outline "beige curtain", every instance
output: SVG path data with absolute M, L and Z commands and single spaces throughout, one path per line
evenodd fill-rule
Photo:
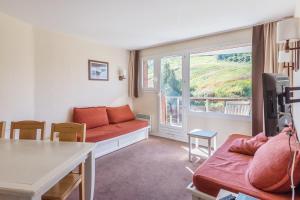
M 264 72 L 269 73 L 280 73 L 287 74 L 290 78 L 292 84 L 293 82 L 293 69 L 291 68 L 286 68 L 283 63 L 278 63 L 278 57 L 279 51 L 283 51 L 284 49 L 284 44 L 278 44 L 277 41 L 277 22 L 273 22 L 265 24 L 264 25 L 264 33 L 265 43 L 264 41 L 265 49 L 265 50 Z M 292 61 L 293 63 L 288 63 L 290 66 L 294 63 L 299 63 L 300 62 L 296 62 L 296 59 L 300 56 L 296 56 L 299 55 L 299 51 L 293 51 Z M 295 42 L 291 43 L 290 42 L 290 47 L 295 47 L 296 43 Z
M 135 51 L 130 51 L 129 57 L 128 72 L 128 93 L 129 97 L 134 97 L 134 69 L 135 55 Z
M 264 24 L 264 43 L 265 49 L 264 72 L 267 73 L 277 73 L 281 70 L 278 69 L 278 52 L 276 40 L 277 34 L 276 35 L 277 29 L 277 22 L 271 22 L 273 23 Z
M 139 51 L 130 51 L 129 59 L 128 72 L 128 93 L 129 97 L 133 97 L 137 98 L 139 96 L 138 91 L 138 86 L 139 64 Z

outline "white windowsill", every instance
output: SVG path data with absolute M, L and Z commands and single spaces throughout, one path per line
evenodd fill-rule
M 213 118 L 224 119 L 240 121 L 247 121 L 251 122 L 252 121 L 252 117 L 250 116 L 246 116 L 230 115 L 221 113 L 211 112 L 202 112 L 192 111 L 190 110 L 188 114 L 192 116 L 204 117 L 205 118 Z

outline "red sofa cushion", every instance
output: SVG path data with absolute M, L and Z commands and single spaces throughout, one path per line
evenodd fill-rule
M 86 124 L 86 128 L 89 129 L 101 126 L 107 125 L 109 124 L 108 115 L 107 117 L 106 107 L 88 107 L 86 108 L 74 108 L 73 111 L 73 121 L 77 123 L 84 123 Z
M 123 106 L 115 107 L 107 107 L 107 112 L 109 120 L 109 122 L 113 124 L 133 120 L 135 119 L 135 117 L 128 104 Z
M 272 192 L 288 192 L 292 189 L 290 188 L 291 182 L 287 170 L 291 156 L 291 155 L 288 143 L 289 143 L 289 136 L 284 132 L 272 138 L 264 145 L 257 151 L 250 166 L 249 165 L 248 176 L 249 180 L 252 185 L 262 190 Z M 294 182 L 296 186 L 300 183 L 300 154 L 298 154 L 296 158 L 294 178 Z M 296 138 L 292 136 L 291 140 L 292 150 L 296 150 Z
M 229 151 L 243 154 L 253 156 L 258 149 L 264 144 L 268 141 L 268 137 L 266 137 L 264 133 L 261 133 L 257 135 L 256 136 L 249 139 L 247 138 L 238 138 L 233 141 L 230 147 Z
M 251 161 L 253 157 L 247 155 L 231 152 L 229 151 L 232 141 L 238 138 L 245 138 L 249 139 L 249 137 L 242 135 L 235 134 L 230 136 L 226 142 L 207 160 L 201 165 L 196 170 L 193 176 L 193 183 L 198 190 L 204 193 L 208 194 L 212 196 L 217 196 L 220 189 L 225 189 L 236 193 L 241 192 L 252 196 L 260 199 L 279 200 L 291 200 L 291 193 L 286 193 L 278 194 L 266 192 L 258 189 L 251 185 L 246 176 L 246 172 Z M 295 200 L 300 200 L 300 192 L 298 187 Z
M 96 142 L 109 139 L 112 138 L 129 133 L 148 126 L 148 122 L 147 121 L 139 120 L 132 120 L 130 121 L 117 124 L 112 124 L 87 130 L 86 133 L 86 141 L 89 142 Z

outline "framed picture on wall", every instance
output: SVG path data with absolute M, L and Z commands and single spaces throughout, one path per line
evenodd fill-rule
M 88 72 L 89 80 L 93 80 L 108 81 L 109 79 L 109 63 L 107 62 L 98 61 L 92 60 L 88 60 Z

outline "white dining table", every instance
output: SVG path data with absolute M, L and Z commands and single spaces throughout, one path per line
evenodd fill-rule
M 0 200 L 40 200 L 42 195 L 60 180 L 78 166 L 81 162 L 85 161 L 85 194 L 86 200 L 92 200 L 94 195 L 95 169 L 95 159 L 94 152 L 95 144 L 91 143 L 61 142 L 40 141 L 28 140 L 4 140 L 0 139 Z

